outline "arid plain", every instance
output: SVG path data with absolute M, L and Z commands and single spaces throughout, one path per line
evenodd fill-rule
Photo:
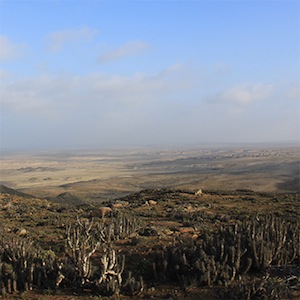
M 215 299 L 299 299 L 300 291 L 299 274 L 300 241 L 299 218 L 299 146 L 202 147 L 190 149 L 177 149 L 75 150 L 16 153 L 3 153 L 1 157 L 0 216 L 1 294 L 9 299 L 81 300 L 94 299 Z M 111 213 L 105 216 L 103 211 Z
M 55 197 L 60 194 L 67 192 L 75 195 L 84 201 L 93 202 L 116 198 L 148 188 L 178 188 L 227 190 L 246 189 L 267 192 L 298 192 L 300 183 L 299 177 L 300 151 L 298 146 L 281 146 L 207 147 L 202 146 L 191 149 L 182 148 L 176 149 L 157 149 L 151 148 L 143 149 L 101 150 L 74 150 L 15 153 L 1 153 L 1 184 L 41 197 Z

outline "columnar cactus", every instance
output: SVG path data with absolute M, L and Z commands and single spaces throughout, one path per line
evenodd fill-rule
M 96 284 L 101 290 L 105 290 L 109 294 L 118 294 L 122 286 L 122 274 L 124 270 L 125 260 L 125 256 L 122 256 L 120 260 L 117 258 L 115 250 L 109 247 L 105 247 L 103 250 L 103 253 L 100 259 L 101 264 L 99 269 L 101 269 L 99 278 L 96 279 Z
M 271 265 L 283 265 L 299 261 L 300 235 L 299 224 L 295 223 L 287 223 L 272 216 L 266 216 L 248 221 L 239 226 L 237 225 L 221 226 L 217 232 L 211 235 L 205 234 L 202 236 L 200 241 L 180 241 L 169 247 L 163 252 L 157 255 L 153 268 L 154 274 L 154 278 L 161 278 L 160 273 L 164 273 L 166 277 L 180 282 L 184 285 L 197 279 L 199 285 L 206 285 L 221 284 L 226 285 L 231 284 L 237 277 L 247 273 L 250 269 L 262 271 Z
M 80 278 L 82 286 L 88 281 L 91 275 L 92 270 L 91 260 L 90 262 L 91 257 L 96 251 L 100 244 L 100 242 L 95 240 L 91 233 L 92 228 L 93 224 L 93 220 L 89 222 L 90 221 L 81 222 L 78 218 L 76 225 L 71 225 L 67 226 L 67 244 L 71 250 L 70 255 L 76 268 L 77 276 Z
M 102 294 L 117 294 L 120 292 L 122 285 L 122 274 L 124 270 L 125 260 L 125 256 L 119 257 L 111 246 L 110 244 L 113 226 L 105 226 L 105 223 L 99 223 L 94 226 L 93 220 L 87 220 L 83 221 L 78 218 L 76 224 L 69 225 L 67 228 L 67 243 L 72 261 L 75 266 L 75 271 L 76 275 L 80 280 L 80 284 L 83 288 L 86 285 L 92 286 Z M 99 257 L 99 261 L 94 263 L 98 265 L 93 275 L 91 257 L 96 251 Z
M 51 288 L 58 287 L 62 281 L 59 270 L 61 267 L 58 262 L 45 252 L 43 252 L 40 248 L 33 245 L 30 241 L 22 239 L 13 239 L 9 241 L 2 241 L 0 244 L 1 261 L 0 266 L 0 286 L 2 295 L 19 291 L 30 290 L 34 288 Z

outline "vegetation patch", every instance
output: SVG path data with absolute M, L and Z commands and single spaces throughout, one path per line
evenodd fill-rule
M 12 297 L 25 292 L 29 300 L 33 293 L 46 295 L 50 299 L 57 299 L 66 293 L 72 295 L 76 294 L 74 299 L 86 299 L 87 296 L 126 299 L 141 299 L 147 297 L 165 298 L 190 296 L 198 299 L 204 296 L 213 299 L 265 299 L 298 298 L 300 291 L 300 243 L 299 194 L 280 194 L 256 193 L 252 191 L 202 191 L 196 195 L 197 190 L 149 189 L 118 199 L 107 201 L 105 207 L 99 204 L 89 204 L 71 205 L 28 196 L 24 197 L 16 192 L 6 189 L 0 196 L 0 220 L 1 224 L 0 257 L 0 289 L 3 296 Z M 104 209 L 110 212 L 103 214 Z

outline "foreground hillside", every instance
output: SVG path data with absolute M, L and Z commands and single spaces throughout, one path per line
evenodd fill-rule
M 299 194 L 259 193 L 248 190 L 238 190 L 234 191 L 150 189 L 99 204 L 68 204 L 66 200 L 70 199 L 70 195 L 62 195 L 54 201 L 38 198 L 1 186 L 0 202 L 1 266 L 1 293 L 11 298 L 38 299 L 97 299 L 102 296 L 120 299 L 141 299 L 145 298 L 168 299 L 273 299 L 296 298 L 300 296 L 300 270 L 298 265 L 300 261 L 299 211 Z

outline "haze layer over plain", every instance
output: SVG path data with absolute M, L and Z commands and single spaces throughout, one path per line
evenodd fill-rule
M 1 116 L 1 149 L 38 149 L 45 148 L 121 146 L 248 142 L 299 142 L 299 110 L 300 26 L 300 1 L 86 1 L 4 1 L 1 4 L 0 42 Z
M 300 164 L 298 147 L 284 148 L 280 147 L 208 148 L 203 147 L 192 149 L 156 149 L 106 150 L 52 152 L 48 151 L 36 153 L 11 153 L 2 156 L 0 183 L 38 196 L 55 196 L 67 192 L 80 197 L 85 201 L 98 201 L 116 198 L 148 188 L 168 188 L 196 190 L 201 189 L 225 190 L 248 189 L 265 192 L 299 192 L 300 186 L 299 168 Z

